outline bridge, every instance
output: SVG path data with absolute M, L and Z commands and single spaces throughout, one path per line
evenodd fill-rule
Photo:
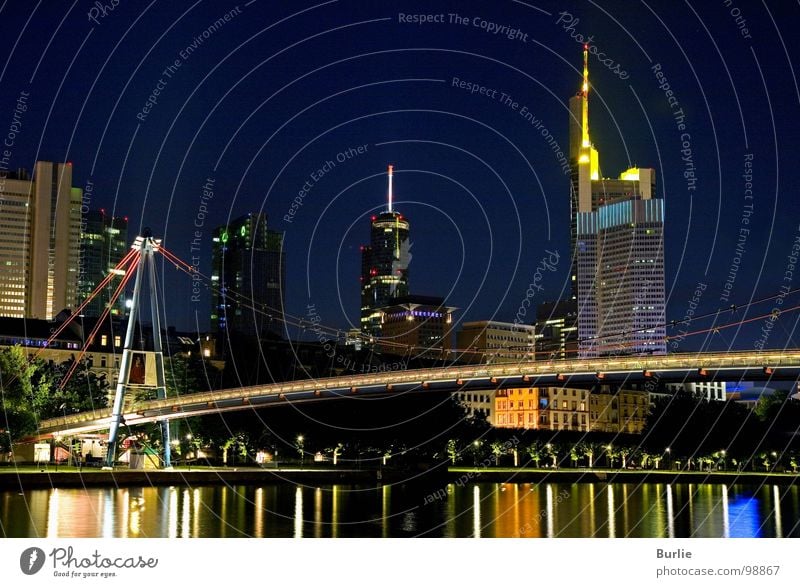
M 136 402 L 124 408 L 122 414 L 126 425 L 134 425 L 232 411 L 259 408 L 314 401 L 330 401 L 358 395 L 388 395 L 401 393 L 433 391 L 454 393 L 469 390 L 510 388 L 515 387 L 589 385 L 600 383 L 612 384 L 714 380 L 746 380 L 750 381 L 795 380 L 800 376 L 800 349 L 738 352 L 714 352 L 675 354 L 659 356 L 632 356 L 476 365 L 453 366 L 293 381 L 181 395 L 176 397 Z M 108 408 L 40 421 L 39 428 L 40 437 L 66 436 L 108 429 L 112 422 L 112 409 Z

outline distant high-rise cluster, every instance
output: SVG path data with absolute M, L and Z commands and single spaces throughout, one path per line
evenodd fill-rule
M 396 298 L 403 298 L 409 294 L 408 277 L 408 269 L 411 257 L 409 234 L 410 223 L 404 216 L 393 209 L 393 190 L 392 186 L 393 166 L 388 166 L 388 205 L 387 210 L 371 217 L 370 245 L 362 246 L 361 291 L 361 332 L 370 337 L 379 337 L 381 333 L 381 308 L 389 305 Z
M 82 190 L 72 186 L 72 163 L 57 163 L 38 161 L 35 166 L 32 180 L 24 169 L 17 172 L 3 172 L 0 176 L 0 272 L 0 316 L 22 318 L 53 319 L 62 309 L 73 309 L 77 305 L 80 244 Z
M 283 248 L 283 233 L 267 229 L 267 216 L 262 213 L 249 213 L 215 229 L 212 236 L 212 299 L 211 328 L 220 335 L 260 336 L 268 332 L 278 335 L 283 333 L 285 286 L 285 254 Z
M 601 178 L 598 152 L 590 141 L 588 109 L 589 100 L 588 47 L 584 47 L 584 77 L 581 91 L 570 100 L 571 220 L 572 267 L 571 275 L 573 298 L 577 298 L 579 355 L 589 357 L 616 354 L 665 354 L 664 201 L 656 198 L 655 169 L 629 168 L 616 179 Z

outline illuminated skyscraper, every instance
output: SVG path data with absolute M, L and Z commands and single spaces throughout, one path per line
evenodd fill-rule
M 664 221 L 664 201 L 656 198 L 655 169 L 629 168 L 616 179 L 601 178 L 599 156 L 589 137 L 588 99 L 589 95 L 588 66 L 588 47 L 584 46 L 584 76 L 581 92 L 570 100 L 570 156 L 572 164 L 571 195 L 572 292 L 578 303 L 579 355 L 588 357 L 612 354 L 666 354 L 665 328 Z
M 262 213 L 250 213 L 214 230 L 212 236 L 212 310 L 211 317 L 212 329 L 221 336 L 261 336 L 268 332 L 279 335 L 284 332 L 285 266 L 285 257 L 283 249 L 283 233 L 267 229 L 267 216 Z
M 130 246 L 127 240 L 128 217 L 116 217 L 106 214 L 104 210 L 90 210 L 83 215 L 81 227 L 79 286 L 79 301 L 83 301 L 109 273 L 126 254 Z M 107 304 L 118 282 L 115 281 L 93 299 L 84 309 L 82 313 L 86 316 L 99 317 Z M 124 296 L 120 296 L 115 306 L 110 312 L 115 315 L 124 314 Z
M 362 254 L 361 287 L 361 332 L 369 336 L 381 336 L 381 313 L 379 309 L 390 304 L 394 298 L 408 296 L 408 268 L 411 257 L 409 234 L 410 225 L 407 219 L 393 209 L 393 165 L 388 165 L 388 210 L 371 217 L 371 236 L 369 245 L 361 247 Z
M 33 181 L 23 169 L 16 173 L 0 171 L 0 278 L 0 316 L 52 320 L 62 309 L 74 309 L 77 302 L 82 190 L 72 186 L 72 163 L 56 163 L 40 161 L 35 164 Z

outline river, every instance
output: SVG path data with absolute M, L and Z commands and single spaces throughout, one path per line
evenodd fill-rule
M 307 486 L 292 485 L 111 488 L 51 489 L 0 492 L 0 535 L 12 537 L 415 537 L 800 537 L 800 497 L 797 486 L 757 485 L 622 483 L 475 483 L 461 486 L 425 487 L 411 485 L 355 486 L 351 485 Z

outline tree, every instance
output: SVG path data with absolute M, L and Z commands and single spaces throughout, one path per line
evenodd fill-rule
M 570 449 L 570 458 L 573 464 L 573 468 L 577 468 L 577 464 L 583 453 L 582 443 L 573 444 Z
M 98 374 L 90 369 L 84 361 L 78 365 L 64 386 L 60 387 L 62 381 L 74 364 L 74 358 L 57 365 L 53 363 L 39 363 L 34 365 L 35 373 L 32 378 L 35 382 L 33 405 L 34 410 L 40 419 L 52 418 L 69 414 L 100 409 L 108 406 L 108 391 L 109 385 L 104 374 Z
M 629 457 L 631 457 L 635 450 L 631 447 L 620 447 L 617 452 L 618 455 L 621 459 L 621 468 L 626 470 L 627 466 L 627 461 Z
M 506 447 L 501 441 L 496 441 L 491 443 L 490 447 L 494 458 L 493 458 L 495 465 L 499 464 L 499 458 L 505 453 Z
M 544 455 L 544 448 L 541 442 L 537 440 L 535 441 L 526 448 L 526 450 L 531 459 L 535 463 L 536 468 L 540 468 L 540 462 Z
M 594 455 L 598 448 L 595 443 L 588 442 L 586 443 L 582 443 L 582 448 L 583 454 L 587 457 L 588 461 L 588 467 L 592 468 L 594 463 L 593 459 Z
M 652 462 L 655 469 L 659 469 L 659 466 L 662 459 L 663 461 L 663 455 L 662 455 L 658 453 L 651 455 L 649 460 Z
M 446 444 L 446 452 L 453 465 L 455 466 L 458 455 L 457 445 L 455 439 L 449 439 Z
M 560 450 L 558 446 L 552 443 L 548 443 L 545 447 L 548 455 L 552 460 L 552 465 L 554 468 L 558 466 L 558 457 Z
M 35 386 L 32 381 L 36 369 L 34 364 L 29 363 L 24 351 L 20 346 L 14 346 L 0 351 L 0 451 L 8 453 L 13 443 L 35 431 L 37 420 L 33 402 Z

